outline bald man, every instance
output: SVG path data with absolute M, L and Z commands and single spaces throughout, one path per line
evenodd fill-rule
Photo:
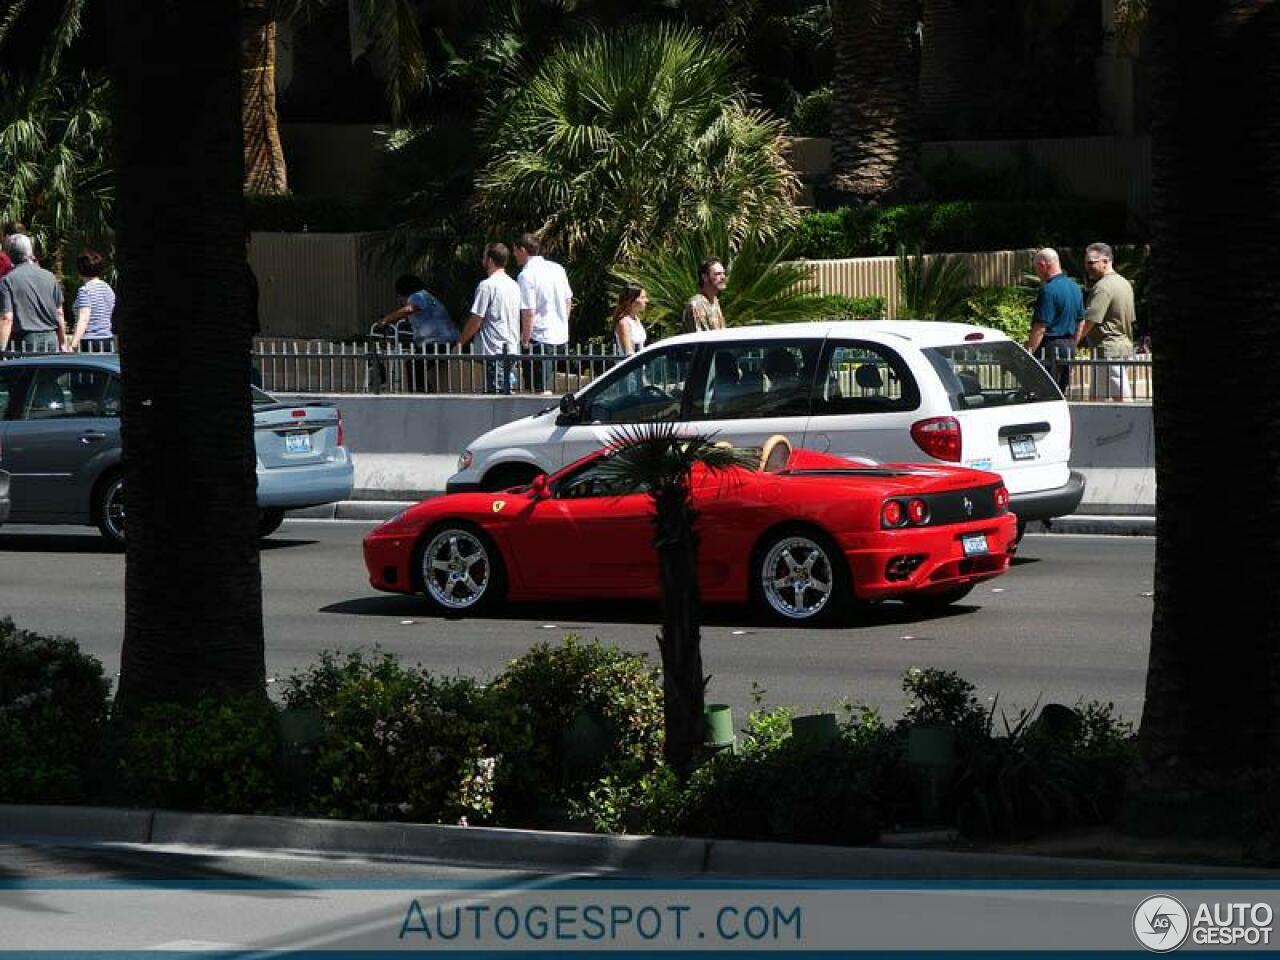
M 1085 312 L 1081 287 L 1062 272 L 1059 255 L 1053 248 L 1044 248 L 1037 252 L 1033 260 L 1033 269 L 1042 283 L 1034 305 L 1031 329 L 1025 348 L 1037 357 L 1054 378 L 1065 395 L 1068 388 L 1070 373 L 1069 362 L 1072 358 Z

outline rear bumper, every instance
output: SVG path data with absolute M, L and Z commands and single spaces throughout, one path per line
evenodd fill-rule
M 1011 495 L 1009 508 L 1018 518 L 1020 522 L 1049 520 L 1074 513 L 1083 499 L 1086 482 L 1083 474 L 1077 471 L 1071 471 L 1067 483 L 1058 488 Z
M 1010 564 L 1018 520 L 1011 513 L 988 520 L 933 528 L 905 529 L 875 534 L 864 543 L 846 550 L 855 597 L 860 600 L 887 599 L 941 592 L 960 586 L 985 580 L 1005 572 Z M 962 536 L 979 534 L 986 537 L 987 553 L 975 556 L 966 556 L 962 544 Z M 905 575 L 892 572 L 891 567 L 911 557 L 912 569 Z
M 294 467 L 278 467 L 267 470 L 259 469 L 257 473 L 257 497 L 259 507 L 294 509 L 345 500 L 351 497 L 354 480 L 353 464 L 349 456 L 339 460 Z

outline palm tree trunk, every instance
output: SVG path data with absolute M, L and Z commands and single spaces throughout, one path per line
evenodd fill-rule
M 248 386 L 251 369 L 245 257 L 240 97 L 240 0 L 179 4 L 166 0 L 120 0 L 110 17 L 117 194 L 117 255 L 123 382 L 122 436 L 127 515 L 125 632 L 117 707 L 126 717 L 150 702 L 188 700 L 215 691 L 263 694 L 265 678 L 252 415 Z
M 266 6 L 266 0 L 244 0 L 244 12 L 242 50 L 242 110 L 244 134 L 244 193 L 282 195 L 288 193 L 287 170 L 279 133 L 276 99 L 276 55 L 277 25 Z
M 1270 343 L 1280 325 L 1280 273 L 1271 268 L 1280 234 L 1280 100 L 1257 94 L 1280 83 L 1280 5 L 1244 0 L 1194 4 L 1153 2 L 1153 123 L 1151 311 L 1156 327 L 1154 356 L 1157 517 L 1155 600 L 1145 705 L 1139 734 L 1145 784 L 1151 791 L 1198 790 L 1215 782 L 1235 791 L 1234 771 L 1273 764 L 1280 737 L 1280 600 L 1274 581 L 1280 564 L 1280 446 L 1275 441 L 1280 409 L 1272 351 L 1247 346 Z M 1209 316 L 1229 319 L 1229 329 L 1206 335 Z M 1243 121 L 1223 104 L 1250 104 Z
M 705 688 L 700 643 L 700 604 L 697 564 L 698 539 L 694 529 L 695 515 L 687 501 L 687 490 L 662 494 L 656 505 L 656 544 L 660 571 L 663 624 L 658 640 L 663 664 L 665 760 L 682 779 L 693 771 L 704 736 L 704 710 Z
M 832 25 L 835 59 L 832 119 L 832 188 L 862 202 L 884 202 L 910 197 L 919 191 L 919 147 L 916 117 L 919 74 L 918 26 L 920 17 L 919 0 L 832 0 Z

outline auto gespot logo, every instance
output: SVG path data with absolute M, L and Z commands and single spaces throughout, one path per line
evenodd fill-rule
M 1144 947 L 1154 952 L 1169 952 L 1179 947 L 1189 939 L 1195 944 L 1220 945 L 1269 945 L 1274 917 L 1273 907 L 1266 902 L 1200 902 L 1192 915 L 1177 898 L 1165 895 L 1146 897 L 1134 912 L 1132 924 L 1134 935 Z

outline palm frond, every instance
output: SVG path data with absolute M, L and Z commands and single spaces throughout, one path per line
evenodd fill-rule
M 900 243 L 896 263 L 900 297 L 899 313 L 903 319 L 932 320 L 949 320 L 960 316 L 971 287 L 970 271 L 967 261 L 959 257 L 944 255 L 925 256 L 918 252 L 910 256 Z
M 618 481 L 630 487 L 642 487 L 654 493 L 687 487 L 695 465 L 700 464 L 714 472 L 723 472 L 738 468 L 750 468 L 756 464 L 758 456 L 742 449 L 717 445 L 716 434 L 692 432 L 676 423 L 662 422 L 621 425 L 610 432 L 608 442 L 610 453 L 600 463 L 598 469 L 600 477 Z

